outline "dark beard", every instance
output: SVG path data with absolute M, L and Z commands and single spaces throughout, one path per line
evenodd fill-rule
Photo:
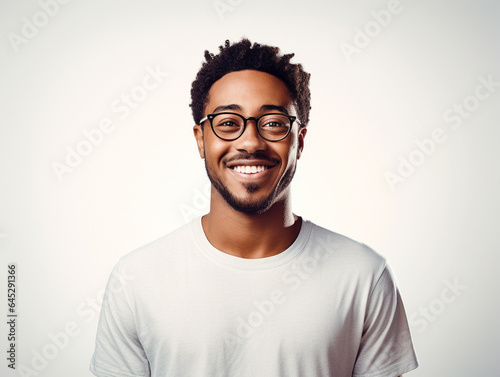
M 214 187 L 228 204 L 237 211 L 248 214 L 261 214 L 267 211 L 272 205 L 276 196 L 288 187 L 295 173 L 295 167 L 286 173 L 282 180 L 279 184 L 280 190 L 275 190 L 265 199 L 259 202 L 251 202 L 237 199 L 219 179 L 213 174 L 212 174 L 207 165 L 206 158 L 205 160 L 205 166 L 209 179 Z M 245 186 L 247 193 L 252 193 L 257 192 L 260 188 L 260 186 L 256 184 L 247 184 Z

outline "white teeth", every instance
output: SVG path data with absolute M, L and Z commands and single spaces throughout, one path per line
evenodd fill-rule
M 267 167 L 265 166 L 234 166 L 234 170 L 239 173 L 249 174 L 253 174 L 261 172 L 267 169 Z

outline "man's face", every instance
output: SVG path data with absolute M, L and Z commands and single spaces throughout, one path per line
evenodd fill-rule
M 295 172 L 297 161 L 302 151 L 306 129 L 300 127 L 295 120 L 290 134 L 284 139 L 276 142 L 267 141 L 258 134 L 255 121 L 248 121 L 245 131 L 238 139 L 231 141 L 222 140 L 215 135 L 207 119 L 203 129 L 199 126 L 193 127 L 200 155 L 205 161 L 206 169 L 210 180 L 219 195 L 236 210 L 245 213 L 263 213 L 279 201 L 283 201 L 289 194 L 289 185 Z M 209 92 L 209 100 L 205 108 L 204 115 L 225 111 L 235 112 L 246 117 L 257 117 L 263 114 L 280 112 L 290 115 L 296 115 L 289 91 L 283 81 L 272 75 L 253 70 L 230 72 L 214 83 Z

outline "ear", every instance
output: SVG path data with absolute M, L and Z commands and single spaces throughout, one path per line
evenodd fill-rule
M 297 155 L 297 159 L 300 159 L 304 146 L 304 139 L 307 132 L 307 128 L 303 127 L 302 126 L 299 130 L 298 135 L 298 142 Z
M 206 158 L 205 157 L 204 144 L 203 131 L 203 127 L 200 125 L 195 125 L 193 128 L 194 136 L 196 140 L 199 154 L 202 159 Z

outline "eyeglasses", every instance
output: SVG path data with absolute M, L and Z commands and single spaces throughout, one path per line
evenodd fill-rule
M 282 140 L 288 136 L 296 117 L 287 115 L 280 113 L 272 113 L 264 114 L 258 117 L 250 117 L 246 118 L 239 114 L 230 112 L 220 112 L 222 113 L 209 114 L 198 122 L 201 124 L 208 119 L 210 122 L 212 129 L 216 136 L 223 140 L 230 141 L 236 140 L 244 133 L 248 120 L 256 121 L 258 134 L 265 140 L 274 142 Z

